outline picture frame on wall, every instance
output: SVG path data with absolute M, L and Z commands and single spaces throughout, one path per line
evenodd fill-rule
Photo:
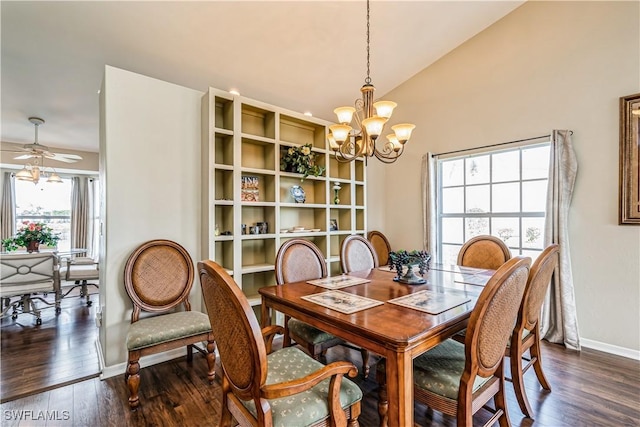
M 640 225 L 640 164 L 639 160 L 640 142 L 640 93 L 620 98 L 620 145 L 619 200 L 619 225 Z
M 330 225 L 329 230 L 332 231 L 337 231 L 339 230 L 338 225 L 337 219 L 332 219 L 334 218 L 330 219 Z

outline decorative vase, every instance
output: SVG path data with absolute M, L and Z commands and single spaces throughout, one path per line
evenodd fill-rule
M 339 193 L 340 188 L 341 190 L 341 186 L 339 182 L 335 182 L 333 186 L 334 196 L 333 203 L 336 204 L 340 204 Z
M 29 241 L 27 245 L 27 251 L 28 253 L 39 252 L 39 242 L 37 241 Z
M 406 271 L 403 275 L 401 271 L 399 271 L 397 277 L 393 280 L 402 283 L 413 285 L 423 284 L 426 283 L 426 280 L 416 275 L 414 271 L 414 267 L 417 263 L 413 264 L 408 264 L 403 266 L 404 269 L 406 266 Z

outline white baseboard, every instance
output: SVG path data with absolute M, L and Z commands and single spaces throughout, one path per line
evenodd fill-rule
M 172 350 L 147 356 L 140 358 L 140 364 L 141 368 L 147 367 L 181 357 L 186 356 L 186 347 L 182 347 L 177 349 Z M 102 380 L 112 377 L 125 374 L 127 363 L 123 362 L 112 366 L 103 366 L 100 378 Z
M 640 360 L 640 351 L 627 348 L 605 343 L 583 338 L 580 339 L 581 346 L 592 349 L 636 360 Z

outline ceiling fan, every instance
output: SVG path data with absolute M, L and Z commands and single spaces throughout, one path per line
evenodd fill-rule
M 23 147 L 16 150 L 8 150 L 18 153 L 24 153 L 13 158 L 17 160 L 23 160 L 33 158 L 45 160 L 43 158 L 69 163 L 73 163 L 83 159 L 81 156 L 73 154 L 57 153 L 50 152 L 48 147 L 38 143 L 38 127 L 46 122 L 42 119 L 37 117 L 29 117 L 29 121 L 35 126 L 35 139 L 33 144 L 25 144 Z

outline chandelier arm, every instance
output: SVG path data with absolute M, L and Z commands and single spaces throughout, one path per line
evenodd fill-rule
M 374 149 L 374 151 L 373 155 L 379 160 L 384 163 L 388 164 L 393 163 L 399 158 L 402 153 L 404 147 L 403 147 L 394 155 L 393 156 L 387 155 L 383 153 L 376 149 Z

